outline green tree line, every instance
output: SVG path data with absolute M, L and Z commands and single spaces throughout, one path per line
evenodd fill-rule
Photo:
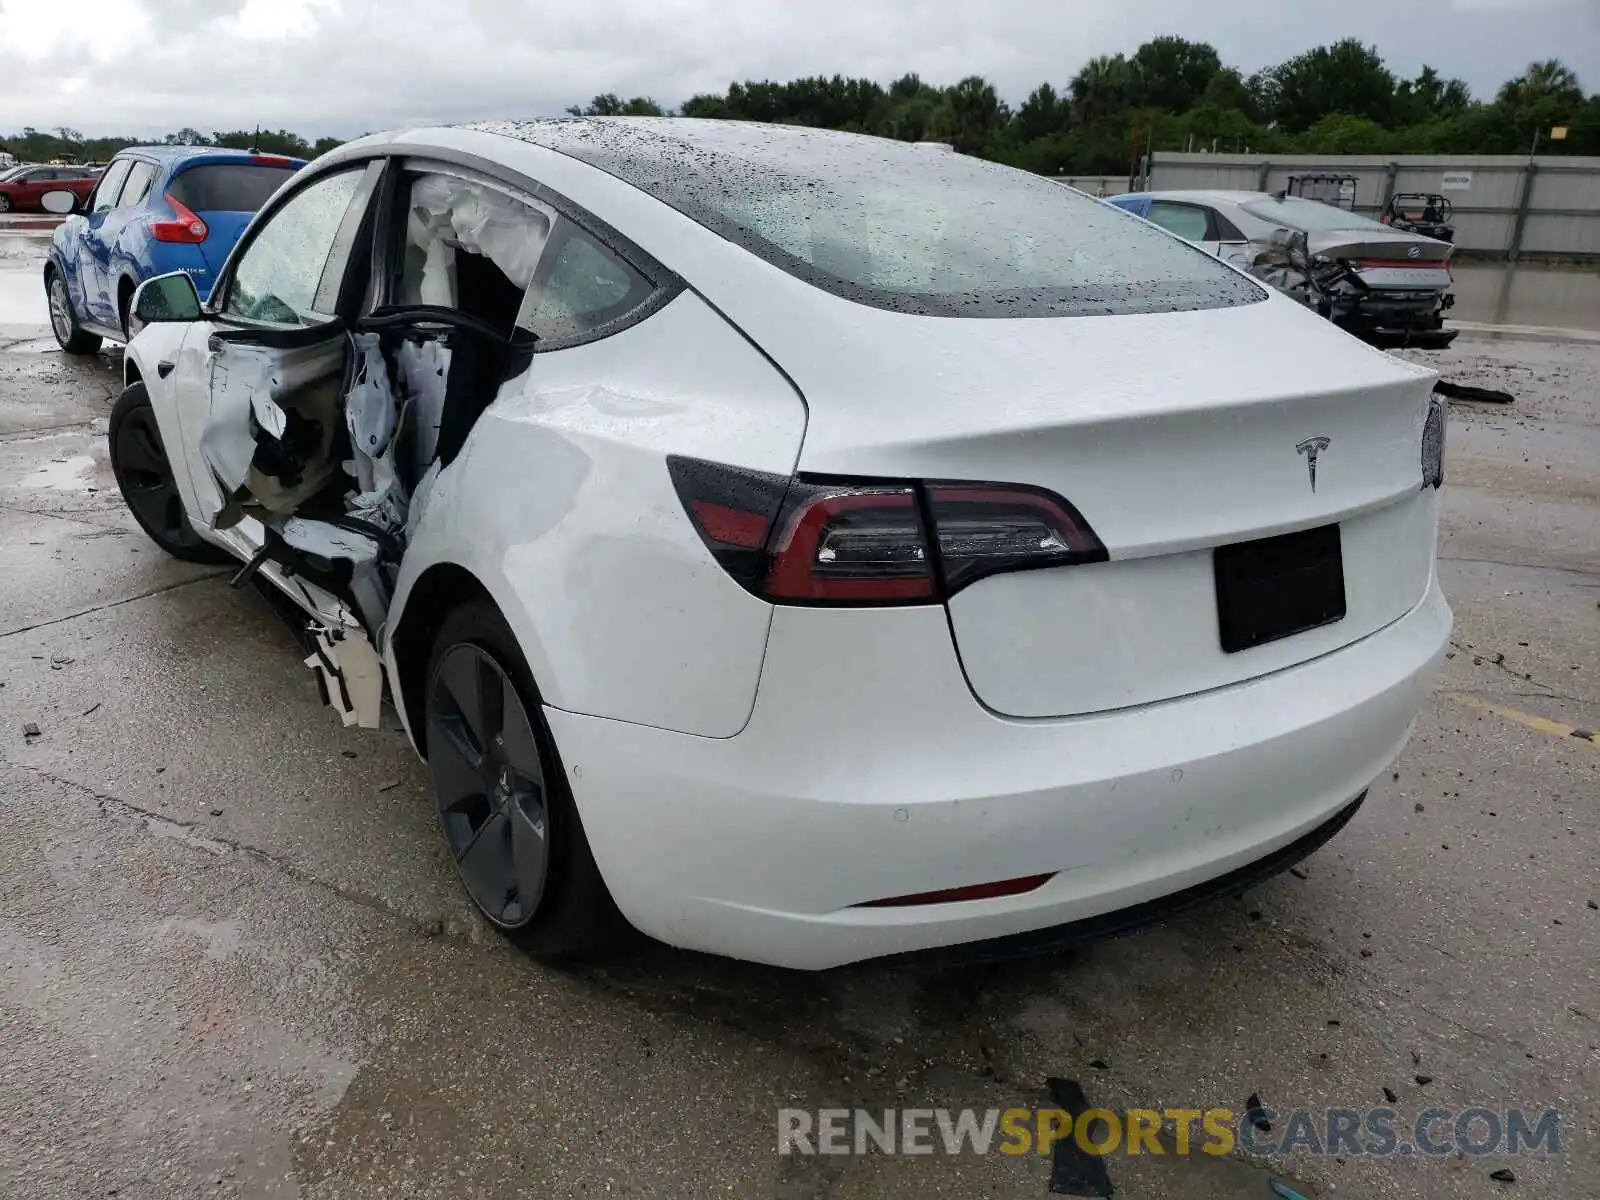
M 71 127 L 58 127 L 50 132 L 26 126 L 20 133 L 0 136 L 0 149 L 10 152 L 21 162 L 49 162 L 58 160 L 76 163 L 104 162 L 117 152 L 130 146 L 152 144 L 152 139 L 115 136 L 89 138 Z M 312 158 L 343 143 L 346 139 L 326 136 L 313 142 L 289 131 L 244 130 L 217 131 L 207 136 L 192 128 L 185 128 L 153 140 L 155 144 L 255 149 L 263 153 Z
M 610 92 L 567 110 L 576 115 L 680 115 L 794 124 L 864 132 L 900 139 L 949 141 L 957 150 L 1047 174 L 1116 174 L 1128 172 L 1137 140 L 1140 148 L 1288 153 L 1600 154 L 1600 93 L 1586 94 L 1574 72 L 1557 59 L 1534 63 L 1487 100 L 1475 99 L 1464 82 L 1425 65 L 1414 79 L 1401 78 L 1388 68 L 1375 47 L 1350 39 L 1314 48 L 1249 76 L 1223 63 L 1214 46 L 1166 35 L 1146 42 L 1132 53 L 1092 58 L 1059 87 L 1043 82 L 1013 109 L 982 76 L 970 76 L 950 86 L 935 86 L 910 73 L 888 84 L 841 76 L 732 83 L 724 93 L 693 95 L 674 111 L 645 95 L 626 99 Z M 50 132 L 29 129 L 0 143 L 23 160 L 101 161 L 133 140 L 121 138 L 88 139 L 70 128 Z M 201 133 L 186 128 L 164 138 L 168 144 L 214 144 L 310 157 L 336 145 L 340 139 L 309 141 L 286 130 Z M 1556 126 L 1568 130 L 1564 140 L 1550 138 Z

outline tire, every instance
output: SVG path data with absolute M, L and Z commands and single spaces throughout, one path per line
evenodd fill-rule
M 119 325 L 122 331 L 124 343 L 132 340 L 129 328 L 129 318 L 133 295 L 137 287 L 128 280 L 124 279 L 118 286 L 118 309 Z
M 64 278 L 53 266 L 46 274 L 47 296 L 50 308 L 52 332 L 63 351 L 73 355 L 92 355 L 98 352 L 102 344 L 102 337 L 83 330 L 79 325 L 71 304 L 70 296 Z
M 122 495 L 137 523 L 153 541 L 171 556 L 184 561 L 213 565 L 233 564 L 235 557 L 201 538 L 188 520 L 145 386 L 141 381 L 125 390 L 114 405 L 109 423 L 108 444 L 110 461 Z
M 0 213 L 7 213 L 13 208 L 12 202 L 8 196 L 0 194 Z
M 483 917 L 515 945 L 545 960 L 592 959 L 621 950 L 640 939 L 615 906 L 592 854 L 529 669 L 513 635 L 499 611 L 488 601 L 469 601 L 446 615 L 432 648 L 425 682 L 424 709 L 427 755 L 445 843 L 465 891 Z M 543 853 L 542 873 L 536 884 L 521 864 L 532 861 L 536 851 Z M 485 697 L 499 696 L 501 720 L 486 713 Z M 535 781 L 530 755 L 539 759 Z

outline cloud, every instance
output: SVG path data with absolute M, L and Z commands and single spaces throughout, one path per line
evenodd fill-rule
M 1418 20 L 1416 7 L 1385 0 L 1312 0 L 1273 7 L 1250 0 L 1216 0 L 1201 9 L 1178 0 L 1150 0 L 1136 7 L 1111 0 L 1048 4 L 1033 0 L 834 0 L 611 0 L 603 4 L 467 0 L 450 7 L 426 0 L 0 0 L 0 109 L 8 126 L 68 124 L 90 133 L 157 133 L 187 125 L 207 130 L 260 125 L 342 136 L 416 122 L 551 113 L 605 91 L 652 95 L 668 105 L 739 79 L 842 73 L 888 80 L 913 69 L 936 83 L 983 73 L 1014 103 L 1042 80 L 1061 85 L 1093 54 L 1132 50 L 1141 40 L 1166 32 L 1214 42 L 1226 60 L 1249 72 L 1320 43 L 1351 35 L 1377 44 L 1398 73 L 1413 74 L 1425 61 L 1487 94 L 1533 59 L 1561 54 L 1591 88 L 1600 87 L 1600 7 L 1591 0 L 1451 0 L 1443 20 Z

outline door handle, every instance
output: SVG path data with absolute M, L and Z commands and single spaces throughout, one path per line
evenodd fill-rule
M 168 377 L 176 367 L 172 361 L 162 360 L 157 362 L 157 373 L 159 378 L 164 379 Z

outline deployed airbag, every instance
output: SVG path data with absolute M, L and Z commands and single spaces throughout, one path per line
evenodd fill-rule
M 488 257 L 519 290 L 528 288 L 550 232 L 550 222 L 541 212 L 482 185 L 444 175 L 424 175 L 413 183 L 408 221 L 408 241 L 425 252 L 420 303 L 453 306 L 457 298 L 453 248 Z

